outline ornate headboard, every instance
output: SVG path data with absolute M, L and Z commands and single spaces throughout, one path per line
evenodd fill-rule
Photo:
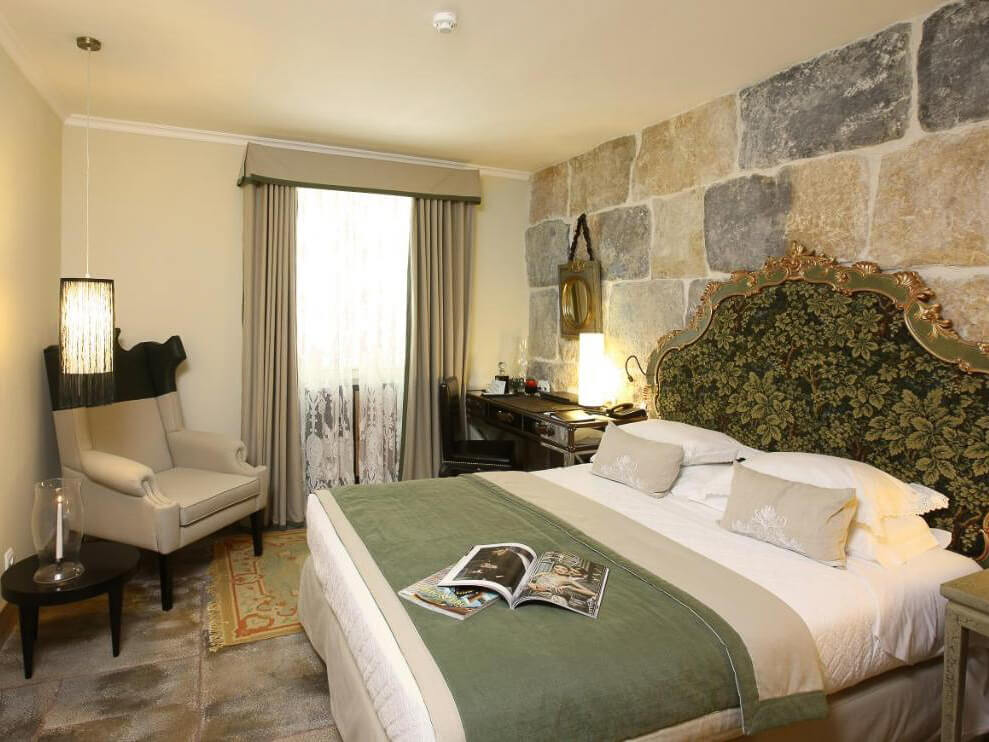
M 830 257 L 816 256 L 794 242 L 785 257 L 768 259 L 762 270 L 734 272 L 728 281 L 709 284 L 687 328 L 664 335 L 651 358 L 650 375 L 656 382 L 655 415 L 725 432 L 746 444 L 763 450 L 816 452 L 865 461 L 907 482 L 921 482 L 949 496 L 951 507 L 925 515 L 930 524 L 953 532 L 952 548 L 982 561 L 989 556 L 989 343 L 964 342 L 940 316 L 940 306 L 927 301 L 934 296 L 915 272 L 882 273 L 874 263 L 841 266 Z

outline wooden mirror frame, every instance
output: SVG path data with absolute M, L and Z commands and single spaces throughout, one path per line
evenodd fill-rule
M 603 327 L 601 304 L 601 290 L 600 263 L 596 261 L 584 261 L 577 259 L 558 266 L 558 305 L 560 336 L 575 338 L 582 332 L 601 332 Z M 576 322 L 570 317 L 564 304 L 566 297 L 565 287 L 579 281 L 588 289 L 588 310 L 583 322 Z

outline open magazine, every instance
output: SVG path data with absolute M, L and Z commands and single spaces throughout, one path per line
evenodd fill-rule
M 461 620 L 468 618 L 499 599 L 498 593 L 471 586 L 465 587 L 442 587 L 438 584 L 451 568 L 447 567 L 399 591 L 400 597 L 430 610 Z
M 476 587 L 493 591 L 504 597 L 512 609 L 527 601 L 541 601 L 559 606 L 596 619 L 609 572 L 607 568 L 576 555 L 557 551 L 548 551 L 539 556 L 527 545 L 512 543 L 475 545 L 463 558 L 454 565 L 437 584 L 442 587 Z

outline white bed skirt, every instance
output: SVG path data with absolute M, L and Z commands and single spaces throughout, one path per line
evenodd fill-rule
M 895 670 L 828 697 L 830 714 L 824 720 L 804 722 L 756 735 L 750 739 L 762 742 L 782 742 L 787 739 L 808 742 L 869 739 L 925 742 L 939 738 L 942 663 L 938 658 L 918 665 Z M 379 720 L 359 669 L 338 621 L 326 598 L 310 556 L 302 569 L 298 606 L 300 621 L 316 651 L 326 664 L 331 709 L 337 728 L 345 742 L 352 740 L 386 742 L 388 738 Z M 989 731 L 989 679 L 986 672 L 989 662 L 986 651 L 973 649 L 966 688 L 965 738 Z M 733 739 L 741 735 L 737 710 L 730 710 L 643 737 L 637 740 L 708 739 Z

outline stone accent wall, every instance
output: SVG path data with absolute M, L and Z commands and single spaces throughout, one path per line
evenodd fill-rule
M 723 278 L 732 270 L 760 268 L 766 257 L 781 254 L 791 238 L 846 262 L 871 259 L 885 269 L 916 269 L 936 292 L 945 314 L 968 339 L 989 339 L 989 63 L 989 0 L 964 0 L 896 25 L 782 71 L 768 79 L 545 169 L 533 175 L 526 251 L 530 296 L 530 374 L 551 380 L 556 388 L 576 388 L 576 342 L 558 337 L 557 265 L 565 261 L 569 234 L 581 212 L 586 211 L 604 282 L 604 324 L 608 354 L 619 367 L 632 352 L 645 362 L 661 334 L 684 325 L 709 280 Z M 623 385 L 618 394 L 631 399 L 632 389 Z

